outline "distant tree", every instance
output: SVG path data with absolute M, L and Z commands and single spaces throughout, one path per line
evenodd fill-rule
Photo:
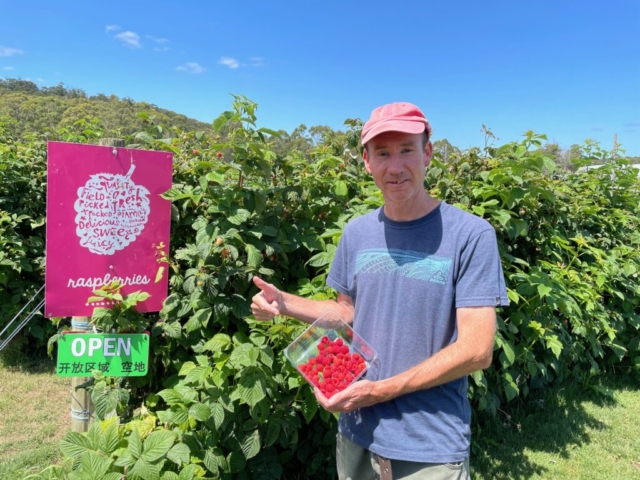
M 35 93 L 39 92 L 39 88 L 34 82 L 26 80 L 18 79 L 6 79 L 4 80 L 0 79 L 0 90 L 5 89 L 11 91 L 31 93 Z
M 64 86 L 62 82 L 56 86 L 48 87 L 44 87 L 39 90 L 45 95 L 54 95 L 62 97 L 66 96 L 67 91 Z
M 452 145 L 450 143 L 447 139 L 441 139 L 433 142 L 434 154 L 438 156 L 442 161 L 447 162 L 451 159 L 453 155 L 459 155 L 461 152 L 459 148 Z

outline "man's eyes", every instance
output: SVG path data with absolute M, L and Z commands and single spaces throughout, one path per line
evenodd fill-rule
M 385 157 L 389 156 L 390 153 L 386 151 L 381 151 L 376 154 L 380 157 Z M 401 153 L 410 153 L 414 151 L 414 149 L 412 148 L 403 148 L 401 151 Z

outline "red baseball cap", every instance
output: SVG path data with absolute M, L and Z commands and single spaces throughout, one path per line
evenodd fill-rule
M 426 131 L 431 137 L 431 127 L 427 119 L 421 110 L 416 106 L 410 103 L 404 102 L 397 102 L 381 106 L 373 110 L 370 118 L 363 127 L 361 135 L 361 142 L 363 146 L 374 137 L 382 133 L 390 131 L 396 131 L 405 133 L 418 134 Z

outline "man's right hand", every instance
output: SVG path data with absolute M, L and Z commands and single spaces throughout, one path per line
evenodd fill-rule
M 276 315 L 280 315 L 285 306 L 282 292 L 278 288 L 271 284 L 266 282 L 258 277 L 253 277 L 253 282 L 261 291 L 253 296 L 251 307 L 254 317 L 258 320 L 272 320 Z

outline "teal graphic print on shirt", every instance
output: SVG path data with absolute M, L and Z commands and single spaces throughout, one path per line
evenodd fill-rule
M 395 275 L 403 277 L 416 279 L 444 285 L 451 265 L 451 259 L 418 252 L 393 249 L 367 249 L 358 253 L 355 266 L 356 273 L 365 273 Z

